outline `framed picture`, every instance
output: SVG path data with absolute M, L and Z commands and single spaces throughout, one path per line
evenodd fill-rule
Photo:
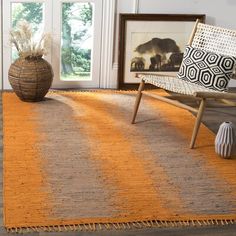
M 133 88 L 137 87 L 141 80 L 134 76 L 138 73 L 150 73 L 175 75 L 179 69 L 182 61 L 184 51 L 187 44 L 196 20 L 198 19 L 202 22 L 205 22 L 205 15 L 169 14 L 120 14 L 119 51 L 119 67 L 118 71 L 119 87 L 120 89 L 127 88 Z

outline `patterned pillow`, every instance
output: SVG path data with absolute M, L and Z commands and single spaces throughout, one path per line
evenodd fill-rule
M 227 91 L 228 82 L 232 76 L 236 62 L 236 58 L 234 57 L 220 55 L 215 53 L 209 52 L 189 46 L 187 46 L 184 55 L 182 64 L 177 76 L 181 79 L 212 89 L 220 91 Z

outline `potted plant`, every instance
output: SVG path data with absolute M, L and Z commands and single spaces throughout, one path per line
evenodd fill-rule
M 11 41 L 15 47 L 18 52 L 19 58 L 14 61 L 11 65 L 9 69 L 8 75 L 9 81 L 14 91 L 20 99 L 24 101 L 31 102 L 41 101 L 47 93 L 52 83 L 53 75 L 53 71 L 51 66 L 42 56 L 46 55 L 50 46 L 51 39 L 49 34 L 41 33 L 43 34 L 33 34 L 31 26 L 27 21 L 20 21 L 15 28 L 10 31 Z

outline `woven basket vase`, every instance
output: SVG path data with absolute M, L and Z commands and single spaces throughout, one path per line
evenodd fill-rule
M 41 101 L 47 93 L 52 83 L 53 75 L 53 71 L 51 65 L 45 60 L 41 57 L 31 57 L 29 58 L 18 58 L 15 62 L 11 64 L 8 74 L 9 81 L 14 91 L 19 98 L 23 101 L 30 102 L 34 102 Z

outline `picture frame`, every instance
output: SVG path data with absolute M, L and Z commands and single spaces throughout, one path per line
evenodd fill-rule
M 184 51 L 195 23 L 197 19 L 204 23 L 205 21 L 205 14 L 120 14 L 119 31 L 119 47 L 118 70 L 119 89 L 129 89 L 137 88 L 140 81 L 135 75 L 138 73 L 167 74 L 172 75 L 176 75 L 181 64 Z

